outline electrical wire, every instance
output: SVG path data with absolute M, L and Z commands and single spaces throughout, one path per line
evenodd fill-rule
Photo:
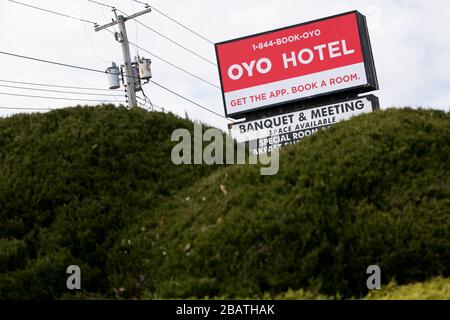
M 139 102 L 137 102 L 138 106 L 139 107 L 143 108 L 145 110 L 149 111 L 153 111 L 153 110 L 148 108 L 146 105 Z
M 149 6 L 148 3 L 146 3 L 139 1 L 131 0 L 137 3 L 145 5 L 145 6 Z
M 97 25 L 97 23 L 88 20 L 75 17 L 62 13 L 57 12 L 39 7 L 28 4 L 13 0 L 7 0 L 10 2 L 24 6 L 42 11 L 49 13 L 55 14 L 61 16 L 72 19 L 84 22 L 90 23 L 94 25 Z
M 174 64 L 142 47 L 139 46 L 139 49 L 162 61 L 171 66 L 195 78 L 218 89 L 220 89 L 222 88 L 218 86 L 213 83 L 194 74 Z M 130 41 L 127 41 L 132 45 L 138 47 L 137 45 Z
M 115 7 L 104 3 L 99 2 L 92 0 L 87 0 L 87 1 L 101 6 L 108 7 L 108 8 L 115 9 Z
M 159 10 L 153 6 L 149 5 L 146 3 L 140 1 L 134 0 L 132 1 L 148 6 L 153 10 L 156 12 L 157 12 L 170 20 L 175 23 L 194 34 L 209 43 L 214 45 L 214 42 L 213 42 L 195 31 L 188 27 L 182 23 L 176 20 L 163 12 Z
M 87 1 L 101 6 L 101 8 L 102 14 L 105 20 L 108 20 L 104 12 L 103 7 L 106 7 L 112 9 L 112 11 L 115 11 L 116 9 L 115 7 L 110 5 L 106 4 L 96 1 L 91 0 L 87 0 Z M 113 28 L 114 32 L 116 32 L 116 29 L 114 25 Z
M 39 111 L 45 111 L 54 110 L 56 109 L 44 108 L 37 108 L 29 107 L 31 108 L 25 107 L 12 107 L 0 106 L 0 109 L 15 110 L 25 110 L 34 111 L 32 110 Z
M 81 101 L 98 102 L 108 102 L 113 103 L 117 101 L 109 100 L 89 99 L 77 99 L 73 98 L 55 97 L 43 96 L 27 95 L 10 93 L 0 92 L 0 95 L 15 96 L 21 97 L 38 98 L 50 99 L 59 100 Z M 119 103 L 125 103 L 125 101 L 119 101 Z
M 129 40 L 128 41 L 129 44 L 134 46 L 154 57 L 171 66 L 176 69 L 185 73 L 201 81 L 218 89 L 222 89 L 221 88 L 213 83 L 186 70 L 165 59 L 146 49 L 136 44 Z M 104 29 L 108 32 L 114 35 L 114 33 L 108 29 Z
M 114 61 L 109 60 L 109 61 L 104 59 L 99 55 L 92 42 L 87 31 L 86 23 L 82 23 L 84 24 L 84 32 L 90 46 L 93 52 L 98 59 L 103 62 L 107 63 L 111 63 Z
M 154 111 L 154 109 L 152 105 L 151 106 L 147 106 L 148 101 L 144 99 L 138 96 L 137 95 L 137 99 L 140 101 L 137 101 L 138 105 L 145 108 L 146 110 L 150 111 Z
M 140 21 L 136 19 L 135 18 L 135 22 L 140 25 L 149 30 L 162 37 L 172 43 L 194 55 L 206 62 L 212 65 L 217 67 L 217 64 L 206 58 L 188 48 L 173 40 L 163 34 L 148 26 Z
M 153 104 L 150 99 L 151 98 L 146 97 L 148 96 L 146 95 L 143 87 L 141 87 L 141 90 L 144 97 L 146 101 L 148 101 L 151 107 L 153 108 Z
M 105 71 L 89 68 L 73 65 L 68 64 L 64 63 L 56 62 L 48 60 L 31 57 L 12 53 L 1 51 L 0 50 L 0 54 L 16 57 L 35 61 L 51 64 L 56 65 L 73 68 L 82 70 L 95 72 L 105 74 Z
M 158 83 L 152 80 L 150 80 L 150 82 L 163 89 L 191 103 L 205 110 L 222 118 L 228 121 L 230 121 L 230 120 L 234 122 L 233 120 L 227 118 L 212 110 L 180 94 Z
M 175 41 L 147 25 L 136 19 L 133 19 L 135 23 L 140 25 L 145 28 L 153 32 L 163 38 L 183 49 L 203 60 L 208 63 L 214 66 L 217 66 L 217 64 L 197 53 L 183 45 Z M 126 16 L 128 16 L 128 14 L 120 9 L 115 8 L 113 8 Z M 95 1 L 96 2 L 89 0 L 87 1 L 93 2 L 100 5 L 109 6 Z M 137 29 L 136 28 L 136 32 L 137 44 L 139 45 L 137 33 Z M 133 9 L 134 11 L 134 7 L 133 5 Z
M 123 95 L 113 94 L 104 94 L 96 93 L 76 92 L 70 91 L 42 89 L 38 88 L 23 87 L 19 86 L 3 85 L 0 84 L 0 87 L 28 90 L 37 91 L 47 92 L 58 93 L 68 94 L 85 95 L 101 96 L 114 97 L 123 97 Z
M 106 89 L 89 87 L 71 86 L 56 85 L 52 84 L 48 84 L 29 82 L 14 81 L 1 79 L 0 78 L 0 82 L 10 83 L 21 84 L 37 86 L 52 87 L 60 88 L 77 89 L 86 90 L 105 91 L 115 91 L 111 89 Z
M 161 107 L 157 105 L 153 104 L 152 103 L 150 107 L 147 106 L 148 101 L 140 97 L 136 97 L 141 101 L 140 106 L 142 106 L 148 110 L 153 111 L 154 111 L 154 108 L 159 109 L 161 112 L 165 112 L 164 108 Z
M 73 68 L 88 71 L 106 74 L 106 72 L 101 70 L 84 67 L 69 64 L 51 61 L 49 60 L 31 57 L 12 53 L 0 51 L 0 54 L 8 55 L 11 56 L 35 61 L 45 63 L 56 65 Z M 135 76 L 130 75 L 124 75 L 124 77 L 135 78 L 140 78 Z
M 197 76 L 190 72 L 164 59 L 149 51 L 142 48 L 142 47 L 135 44 L 129 41 L 129 43 L 133 45 L 137 48 L 148 53 L 166 63 L 196 78 L 217 88 L 220 89 L 220 87 L 198 76 Z M 0 51 L 0 54 L 4 54 L 19 57 L 33 60 L 43 62 L 64 66 L 86 70 L 98 72 L 105 73 L 104 71 L 87 68 L 74 66 L 61 63 L 51 62 L 41 59 L 32 58 L 15 54 L 8 53 Z M 88 20 L 78 18 L 53 11 L 30 5 L 26 4 L 13 0 L 8 0 L 8 1 L 29 7 L 51 13 L 65 17 L 75 19 L 83 22 L 87 22 L 95 25 L 96 26 L 99 24 Z M 95 3 L 99 4 L 99 2 L 94 2 Z M 127 77 L 133 77 L 131 76 L 126 76 Z M 87 0 L 92 2 L 92 0 Z M 108 31 L 112 33 L 109 29 Z
M 133 19 L 133 20 L 135 27 L 136 42 L 139 46 L 138 28 L 137 25 L 138 25 L 136 19 Z M 137 13 L 136 12 L 133 1 L 131 1 L 131 3 L 133 10 L 133 14 Z M 137 57 L 140 57 L 139 53 L 139 49 L 136 49 L 136 53 Z
M 68 67 L 94 72 L 105 73 L 104 71 L 72 65 L 68 64 L 55 62 L 48 60 L 40 59 L 11 53 L 0 51 L 0 54 L 3 54 L 20 58 L 41 62 L 62 66 Z M 184 99 L 189 102 L 197 106 L 226 120 L 231 120 L 197 103 L 192 100 L 181 95 L 168 88 L 153 81 L 150 81 L 154 84 L 179 97 Z M 20 96 L 26 97 L 41 98 L 53 99 L 64 100 L 87 101 L 110 102 L 115 102 L 113 101 L 100 100 L 86 99 L 75 99 L 63 98 L 49 97 L 26 95 L 22 95 L 7 93 L 0 93 L 1 95 Z M 121 101 L 121 103 L 126 103 L 126 101 Z
M 129 41 L 129 43 L 133 45 L 140 50 L 144 51 L 177 69 L 186 73 L 196 78 L 217 88 L 220 89 L 220 87 L 198 76 L 197 76 L 190 72 L 164 59 L 149 51 L 144 49 L 140 46 L 133 43 Z M 94 25 L 98 25 L 98 23 L 87 20 L 60 13 L 53 11 L 30 5 L 20 2 L 13 0 L 7 0 L 14 3 L 32 8 L 50 13 L 77 20 L 90 23 Z M 32 58 L 15 54 L 8 53 L 0 51 L 0 54 L 4 54 L 19 57 L 33 60 L 43 62 L 64 66 L 86 70 L 98 72 L 105 73 L 104 71 L 70 65 L 55 62 L 51 62 L 41 59 Z M 87 0 L 97 4 L 101 3 L 96 1 L 91 0 Z M 159 12 L 155 7 L 155 11 Z M 104 4 L 100 5 L 108 6 Z M 131 77 L 130 75 L 126 77 Z

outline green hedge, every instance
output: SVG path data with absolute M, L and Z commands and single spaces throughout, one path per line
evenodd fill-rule
M 358 298 L 366 296 L 366 267 L 375 264 L 381 266 L 383 284 L 395 278 L 399 284 L 421 281 L 439 275 L 449 276 L 450 269 L 450 116 L 444 112 L 426 110 L 394 109 L 361 116 L 335 126 L 281 152 L 280 173 L 274 176 L 261 176 L 257 166 L 238 166 L 224 169 L 204 179 L 171 201 L 167 201 L 155 210 L 157 219 L 144 217 L 129 232 L 130 244 L 117 243 L 110 264 L 146 280 L 139 286 L 149 295 L 170 298 L 217 296 L 238 297 L 260 297 L 265 293 L 277 294 L 291 290 L 303 289 L 326 295 Z M 221 190 L 220 185 L 226 186 L 226 196 Z M 136 288 L 126 291 L 135 295 Z M 124 287 L 131 285 L 123 282 Z
M 281 154 L 280 173 L 274 176 L 261 176 L 258 166 L 250 165 L 219 168 L 212 166 L 174 166 L 169 157 L 175 143 L 170 141 L 171 132 L 177 128 L 193 129 L 193 123 L 170 115 L 105 106 L 95 108 L 79 107 L 42 114 L 22 115 L 0 120 L 0 273 L 0 299 L 111 298 L 247 297 L 252 298 L 285 296 L 319 297 L 360 298 L 366 295 L 366 267 L 375 263 L 381 267 L 384 286 L 394 278 L 399 285 L 423 281 L 432 277 L 449 275 L 450 253 L 450 117 L 447 113 L 429 110 L 395 109 L 361 116 L 334 126 L 284 150 Z M 82 267 L 82 292 L 69 293 L 66 288 L 66 269 L 71 263 Z
M 421 283 L 416 283 L 400 286 L 394 281 L 380 290 L 375 290 L 370 292 L 365 299 L 372 300 L 450 300 L 450 278 L 434 278 L 434 279 Z
M 26 261 L 26 246 L 24 242 L 20 240 L 14 239 L 10 240 L 6 239 L 0 239 L 0 273 L 20 267 L 24 265 Z
M 136 216 L 152 215 L 152 208 L 181 189 L 215 170 L 215 166 L 175 166 L 170 159 L 172 149 L 176 142 L 171 142 L 171 135 L 174 129 L 185 128 L 193 132 L 193 123 L 170 114 L 147 112 L 141 109 L 129 110 L 112 106 L 80 107 L 58 110 L 43 114 L 18 115 L 0 120 L 0 238 L 17 240 L 0 240 L 0 291 L 3 298 L 56 298 L 63 294 L 67 295 L 65 269 L 75 261 L 84 266 L 85 290 L 100 294 L 112 293 L 113 289 L 106 271 L 109 252 L 127 226 L 135 221 Z M 43 280 L 30 281 L 42 273 L 49 273 Z M 64 252 L 63 258 L 54 254 Z M 55 266 L 50 262 L 56 259 Z

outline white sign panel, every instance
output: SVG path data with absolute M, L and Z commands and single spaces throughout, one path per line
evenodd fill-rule
M 340 121 L 350 119 L 351 117 L 370 112 L 379 108 L 378 104 L 378 100 L 375 96 L 371 95 L 352 100 L 349 100 L 328 105 L 320 106 L 309 109 L 288 113 L 247 122 L 235 123 L 231 125 L 231 135 L 238 143 L 249 142 L 254 142 L 250 145 L 251 151 L 255 154 L 266 153 L 282 146 L 295 143 L 321 129 L 326 128 Z

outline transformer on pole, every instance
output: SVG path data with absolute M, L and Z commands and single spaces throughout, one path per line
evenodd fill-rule
M 144 10 L 129 16 L 117 15 L 116 9 L 112 9 L 116 16 L 116 20 L 103 26 L 96 26 L 95 31 L 97 32 L 115 25 L 119 25 L 119 32 L 115 34 L 116 40 L 121 43 L 124 62 L 125 76 L 126 89 L 128 95 L 129 107 L 132 108 L 137 106 L 136 91 L 141 90 L 140 77 L 141 70 L 140 63 L 132 63 L 130 53 L 129 43 L 125 23 L 126 21 L 131 20 L 141 15 L 151 12 L 151 8 L 149 7 Z M 110 88 L 117 88 L 117 85 L 112 77 L 116 74 L 115 63 L 113 66 L 107 69 L 106 73 L 108 73 L 110 78 Z M 147 80 L 149 79 L 148 75 L 150 74 L 151 79 L 151 69 L 150 73 L 147 71 L 143 72 L 143 79 Z M 147 58 L 142 60 L 148 60 Z M 139 65 L 139 70 L 137 66 L 137 65 Z

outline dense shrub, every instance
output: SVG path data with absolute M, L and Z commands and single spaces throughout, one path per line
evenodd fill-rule
M 130 243 L 118 243 L 110 262 L 146 280 L 141 286 L 149 293 L 168 298 L 198 296 L 258 297 L 267 291 L 276 294 L 289 290 L 305 289 L 331 296 L 362 297 L 366 294 L 367 266 L 375 264 L 381 266 L 383 283 L 387 283 L 394 278 L 401 284 L 424 280 L 437 275 L 449 276 L 450 261 L 450 116 L 444 112 L 402 109 L 386 111 L 365 115 L 337 125 L 281 152 L 280 173 L 274 176 L 261 176 L 257 166 L 238 166 L 224 169 L 204 179 L 157 209 L 158 220 L 143 218 L 129 233 Z
M 154 207 L 181 189 L 213 171 L 214 166 L 175 166 L 170 159 L 172 149 L 176 142 L 171 141 L 172 131 L 178 128 L 186 128 L 193 132 L 193 123 L 170 114 L 152 113 L 140 109 L 132 110 L 110 106 L 94 107 L 80 107 L 55 111 L 44 114 L 18 115 L 0 120 L 0 239 L 19 239 L 15 240 L 0 240 L 0 272 L 10 271 L 0 275 L 0 298 L 22 297 L 27 298 L 54 298 L 65 292 L 66 267 L 76 261 L 84 265 L 83 276 L 86 290 L 104 294 L 112 291 L 106 272 L 107 255 L 122 231 L 140 215 L 151 215 Z M 42 273 L 48 275 L 43 280 L 30 281 Z
M 394 281 L 381 290 L 375 290 L 370 292 L 365 299 L 372 300 L 450 300 L 450 279 L 446 278 L 434 278 L 434 279 L 421 283 L 416 283 L 400 286 Z
M 0 299 L 52 299 L 59 296 L 62 292 L 67 291 L 65 278 L 67 278 L 66 270 L 68 266 L 79 261 L 75 260 L 66 249 L 59 252 L 51 253 L 47 255 L 33 260 L 29 260 L 26 267 L 5 273 L 0 273 Z M 81 265 L 84 269 L 88 266 Z
M 26 246 L 24 242 L 20 240 L 14 239 L 10 240 L 6 239 L 0 239 L 0 272 L 3 272 L 17 268 L 24 265 L 26 261 Z
M 79 107 L 42 114 L 22 115 L 0 120 L 0 299 L 101 298 L 256 297 L 306 298 L 365 297 L 366 267 L 376 263 L 382 268 L 383 285 L 395 279 L 399 285 L 450 274 L 450 115 L 443 112 L 405 109 L 384 111 L 362 116 L 334 126 L 284 150 L 281 154 L 280 173 L 274 176 L 261 176 L 258 166 L 250 165 L 225 167 L 173 165 L 169 156 L 175 143 L 169 140 L 175 128 L 193 128 L 192 122 L 165 114 L 104 106 L 95 108 Z M 82 292 L 71 293 L 66 290 L 66 267 L 75 263 L 82 268 Z
M 371 290 L 369 294 L 363 299 L 370 300 L 450 300 L 450 279 L 437 277 L 424 282 L 411 284 L 400 286 L 394 281 L 391 281 L 388 285 L 382 286 L 381 290 Z M 264 295 L 265 299 L 288 300 L 322 300 L 339 299 L 339 297 L 326 296 L 300 289 L 296 291 L 292 290 L 282 293 L 276 296 L 275 297 L 269 294 Z

